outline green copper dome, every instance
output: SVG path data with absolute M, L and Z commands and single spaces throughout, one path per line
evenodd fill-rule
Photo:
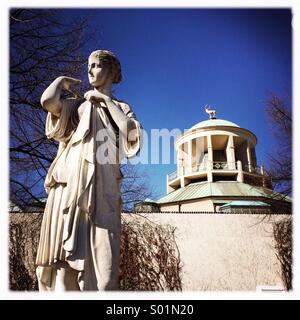
M 207 120 L 200 122 L 193 126 L 190 130 L 192 130 L 200 128 L 205 128 L 215 126 L 224 126 L 239 127 L 238 125 L 232 122 L 226 120 L 218 119 L 210 119 L 208 120 Z

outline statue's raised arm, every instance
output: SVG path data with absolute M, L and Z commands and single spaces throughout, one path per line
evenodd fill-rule
M 54 80 L 44 92 L 41 97 L 41 104 L 44 109 L 58 117 L 59 117 L 62 107 L 62 96 L 63 90 L 70 91 L 71 91 L 71 86 L 73 85 L 77 85 L 81 83 L 81 80 L 65 76 L 60 76 Z

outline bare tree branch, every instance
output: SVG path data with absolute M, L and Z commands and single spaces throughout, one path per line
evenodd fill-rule
M 86 70 L 86 57 L 83 56 L 82 51 L 89 39 L 86 34 L 88 27 L 88 16 L 83 19 L 76 19 L 76 23 L 70 24 L 61 15 L 61 10 L 19 9 L 11 9 L 10 14 L 10 196 L 12 201 L 17 204 L 24 205 L 45 196 L 43 183 L 49 167 L 56 155 L 57 149 L 57 143 L 46 138 L 44 131 L 46 112 L 40 105 L 40 98 L 44 90 L 54 79 L 61 75 L 68 75 L 75 78 L 82 78 Z M 122 167 L 124 177 L 122 186 L 124 210 L 129 210 L 135 202 L 143 200 L 154 193 L 149 187 L 146 174 L 138 172 L 135 166 L 126 165 Z M 84 83 L 80 89 L 86 89 Z
M 76 19 L 76 23 L 69 23 L 62 18 L 60 10 L 26 9 L 11 9 L 10 14 L 10 194 L 11 200 L 17 204 L 22 204 L 37 200 L 41 196 L 45 196 L 43 184 L 47 171 L 57 152 L 57 143 L 47 139 L 44 132 L 46 113 L 40 106 L 40 98 L 42 93 L 52 80 L 63 73 L 75 77 L 82 75 L 86 59 L 82 53 L 87 38 L 85 34 L 88 22 L 87 18 L 81 19 Z
M 291 195 L 292 191 L 292 126 L 291 103 L 291 97 L 282 98 L 272 94 L 267 101 L 266 105 L 266 109 L 269 122 L 276 144 L 276 148 L 269 156 L 269 171 L 272 177 L 272 180 L 276 189 L 285 195 Z

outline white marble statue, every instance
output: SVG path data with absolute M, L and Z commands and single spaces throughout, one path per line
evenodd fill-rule
M 129 105 L 112 97 L 112 84 L 121 82 L 121 69 L 119 61 L 111 51 L 99 50 L 91 53 L 88 62 L 88 79 L 94 89 L 85 93 L 84 98 L 64 99 L 63 94 L 64 90 L 70 91 L 72 86 L 80 83 L 80 80 L 64 76 L 59 77 L 46 89 L 41 98 L 41 104 L 48 112 L 46 123 L 46 136 L 59 141 L 58 153 L 49 169 L 45 182 L 48 198 L 43 218 L 36 262 L 36 270 L 40 291 L 93 290 L 113 290 L 118 289 L 120 239 L 120 214 L 121 206 L 120 185 L 122 178 L 119 162 L 122 157 L 133 157 L 140 150 L 141 136 L 140 125 Z

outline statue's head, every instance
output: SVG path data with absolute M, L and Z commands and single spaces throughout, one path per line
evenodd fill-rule
M 96 59 L 107 71 L 107 72 L 111 78 L 111 83 L 118 83 L 121 81 L 122 77 L 121 71 L 121 67 L 120 63 L 118 59 L 111 51 L 105 50 L 96 50 L 91 53 L 89 59 L 89 66 L 91 60 L 95 60 Z

